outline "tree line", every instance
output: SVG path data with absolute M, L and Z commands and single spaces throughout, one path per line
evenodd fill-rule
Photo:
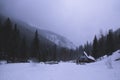
M 88 43 L 88 41 L 85 45 L 81 45 L 77 48 L 75 50 L 62 47 L 59 46 L 53 43 L 54 44 L 48 44 L 47 40 L 45 43 L 44 43 L 40 41 L 39 32 L 37 30 L 34 32 L 34 36 L 31 41 L 32 42 L 27 41 L 28 36 L 21 35 L 21 31 L 19 29 L 17 24 L 13 24 L 11 20 L 8 18 L 4 21 L 0 21 L 0 60 L 7 60 L 9 62 L 27 62 L 29 60 L 33 60 L 38 62 L 55 61 L 64 61 L 75 60 L 79 58 L 84 55 L 83 53 L 85 50 L 87 54 L 88 52 L 88 55 L 91 55 L 96 59 L 102 56 L 107 55 L 111 55 L 113 51 L 120 49 L 120 31 L 119 33 L 115 32 L 112 31 L 114 30 L 109 30 L 109 32 L 105 35 L 101 34 L 99 38 L 96 35 L 92 43 Z
M 95 34 L 93 41 L 93 43 L 89 43 L 87 42 L 82 49 L 84 49 L 84 51 L 85 51 L 90 54 L 87 55 L 91 55 L 96 59 L 105 55 L 110 56 L 108 55 L 112 55 L 113 52 L 119 49 L 120 49 L 120 31 L 116 32 L 115 30 L 114 33 L 112 29 L 110 29 L 107 34 L 103 35 L 102 32 L 98 38 Z
M 100 56 L 108 55 L 109 56 L 110 55 L 115 51 L 119 49 L 120 49 L 120 33 L 114 32 L 113 31 L 111 28 L 108 33 L 105 35 L 101 34 L 101 37 L 97 39 L 97 38 L 95 35 L 93 42 L 93 48 L 92 52 L 94 57 L 97 58 L 102 57 Z
M 74 53 L 76 52 L 73 50 L 72 50 L 58 46 L 55 44 L 50 44 L 52 45 L 46 43 L 40 42 L 39 37 L 37 29 L 34 34 L 34 37 L 31 42 L 27 41 L 27 36 L 21 36 L 21 32 L 18 28 L 18 25 L 17 24 L 13 24 L 11 20 L 9 18 L 4 21 L 0 21 L 0 60 L 7 60 L 9 62 L 27 62 L 29 59 L 32 60 L 39 62 L 54 61 L 62 61 L 60 60 L 64 61 L 71 60 L 75 59 Z

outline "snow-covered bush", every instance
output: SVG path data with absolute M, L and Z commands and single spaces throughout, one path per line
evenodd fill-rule
M 7 61 L 3 60 L 4 61 L 0 61 L 0 64 L 7 64 Z
M 112 69 L 113 68 L 112 63 L 111 57 L 108 57 L 108 58 L 105 63 L 108 69 Z
M 38 60 L 34 59 L 29 59 L 28 62 L 29 62 L 31 66 L 36 66 L 38 62 Z

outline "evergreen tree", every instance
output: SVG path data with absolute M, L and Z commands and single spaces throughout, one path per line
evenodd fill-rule
M 13 28 L 11 35 L 12 33 L 11 40 L 11 44 L 10 42 L 11 47 L 10 52 L 13 59 L 13 61 L 19 60 L 20 56 L 19 51 L 20 43 L 20 39 L 19 30 L 17 28 L 17 24 L 14 25 L 14 30 Z
M 32 53 L 31 57 L 36 59 L 40 59 L 40 55 L 39 42 L 38 33 L 36 29 L 34 40 L 33 38 L 32 49 Z
M 53 61 L 54 61 L 58 60 L 56 58 L 57 54 L 56 56 L 57 52 L 57 45 L 54 45 L 52 49 L 53 51 Z
M 93 43 L 93 47 L 92 54 L 94 58 L 98 58 L 98 41 L 96 36 L 95 35 Z
M 114 50 L 114 45 L 113 32 L 112 30 L 109 30 L 109 32 L 107 36 L 106 45 L 106 53 L 108 53 L 108 55 L 111 55 Z
M 2 40 L 3 36 L 2 31 L 2 24 L 0 20 L 0 53 L 2 50 Z
M 114 40 L 114 44 L 115 50 L 116 50 L 120 49 L 120 34 L 114 34 L 115 38 Z
M 98 53 L 99 57 L 106 55 L 105 54 L 105 47 L 106 47 L 105 43 L 106 45 L 105 40 L 106 40 L 103 34 L 101 34 L 101 36 L 99 40 L 98 41 Z
M 88 43 L 88 40 L 87 42 L 84 46 L 84 51 L 89 55 L 93 54 L 92 53 L 92 47 L 91 43 Z
M 11 47 L 12 39 L 12 23 L 10 19 L 8 18 L 3 25 L 4 25 L 3 30 L 4 38 L 3 36 L 3 41 L 1 41 L 5 44 L 2 45 L 3 49 L 3 52 L 8 55 L 7 58 L 8 60 L 12 59 Z
M 29 55 L 27 53 L 27 49 L 28 49 L 25 37 L 22 39 L 22 42 L 20 48 L 20 58 L 26 61 L 28 59 Z
M 118 45 L 117 49 L 120 49 L 120 35 L 119 33 L 117 41 L 119 42 L 117 43 Z
M 2 49 L 3 45 L 2 47 L 3 43 L 2 40 L 3 42 L 3 29 L 1 21 L 0 22 L 0 60 L 2 60 L 4 56 L 4 52 L 3 54 Z

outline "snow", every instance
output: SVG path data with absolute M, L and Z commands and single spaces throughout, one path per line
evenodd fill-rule
M 55 64 L 51 65 L 42 63 L 35 63 L 35 64 L 33 67 L 33 63 L 17 63 L 5 64 L 1 64 L 0 67 L 0 80 L 120 80 L 120 75 L 119 77 L 120 71 L 120 61 L 114 61 L 118 58 L 120 58 L 120 54 L 119 51 L 115 51 L 114 54 L 108 57 L 106 57 L 100 61 L 99 61 L 92 63 L 88 63 L 84 65 L 76 65 L 75 63 L 65 62 L 60 62 L 59 64 Z M 111 64 L 112 68 L 108 68 Z M 109 63 L 108 60 L 110 59 L 111 59 Z M 108 63 L 108 66 L 105 64 Z
M 88 56 L 88 58 L 95 61 L 95 58 L 91 57 L 93 56 Z
M 118 51 L 114 52 L 112 56 L 110 56 L 112 60 L 113 61 L 120 58 L 120 50 L 116 50 Z
M 55 44 L 60 46 L 63 47 L 71 49 L 76 49 L 76 47 L 71 41 L 64 37 L 54 33 L 50 32 L 45 32 L 44 35 L 47 39 L 55 43 Z
M 84 51 L 85 56 L 90 59 L 94 61 L 95 61 L 95 58 L 91 56 L 88 56 L 86 52 Z
M 1 62 L 0 60 L 0 64 L 7 64 L 7 61 L 3 60 Z
M 34 24 L 29 24 L 30 26 L 36 28 L 39 32 L 39 34 L 43 36 L 57 45 L 63 47 L 71 49 L 76 49 L 76 47 L 70 40 L 65 37 L 50 31 L 41 29 L 39 26 L 35 26 Z M 28 29 L 30 29 L 29 27 Z

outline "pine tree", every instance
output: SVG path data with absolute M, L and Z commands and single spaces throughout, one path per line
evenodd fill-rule
M 106 53 L 109 55 L 111 55 L 114 50 L 114 45 L 113 32 L 112 30 L 109 30 L 109 32 L 107 36 L 106 45 Z
M 57 45 L 54 45 L 52 49 L 53 51 L 53 60 L 56 61 L 57 59 L 56 60 L 57 49 Z
M 3 40 L 5 44 L 4 43 L 4 47 L 5 51 L 8 51 L 8 47 L 11 46 L 9 44 L 11 40 L 10 40 L 12 33 L 11 35 L 12 31 L 12 23 L 9 18 L 5 21 L 4 26 L 3 32 L 4 36 Z
M 20 40 L 19 30 L 17 28 L 17 24 L 15 24 L 14 27 L 13 32 L 12 30 L 11 43 L 10 42 L 11 47 L 10 51 L 12 58 L 13 56 L 13 61 L 19 60 L 20 56 L 19 52 Z
M 93 47 L 92 54 L 94 58 L 98 58 L 98 41 L 96 36 L 95 35 L 93 43 Z
M 3 39 L 2 35 L 3 37 L 2 32 L 2 24 L 0 20 L 0 53 L 2 50 L 2 45 L 1 47 L 2 44 L 2 40 Z
M 118 45 L 117 49 L 120 49 L 120 33 L 118 36 L 117 42 L 118 40 Z
M 91 43 L 88 43 L 88 40 L 87 42 L 84 46 L 84 50 L 87 54 L 88 52 L 88 55 L 91 55 L 92 53 L 92 47 Z
M 36 29 L 34 40 L 33 38 L 32 50 L 32 54 L 31 57 L 35 59 L 39 59 L 38 60 L 40 59 L 40 55 L 39 42 L 38 33 Z
M 98 41 L 98 51 L 99 57 L 106 55 L 105 54 L 105 46 L 106 48 L 105 43 L 106 45 L 105 40 L 106 40 L 103 34 L 101 34 L 101 36 L 99 40 Z
M 27 47 L 28 49 L 25 37 L 22 39 L 22 42 L 20 48 L 20 58 L 25 61 L 28 59 L 29 55 L 27 53 Z
M 3 49 L 3 52 L 8 55 L 7 59 L 9 60 L 12 59 L 11 47 L 12 39 L 12 23 L 10 19 L 8 18 L 3 25 L 4 27 L 3 28 L 3 32 L 4 36 L 2 42 L 5 44 L 2 45 Z
M 3 33 L 2 24 L 0 20 L 0 60 L 2 60 L 4 56 L 3 57 L 2 49 L 3 41 L 2 43 L 3 39 L 3 35 L 2 31 Z

